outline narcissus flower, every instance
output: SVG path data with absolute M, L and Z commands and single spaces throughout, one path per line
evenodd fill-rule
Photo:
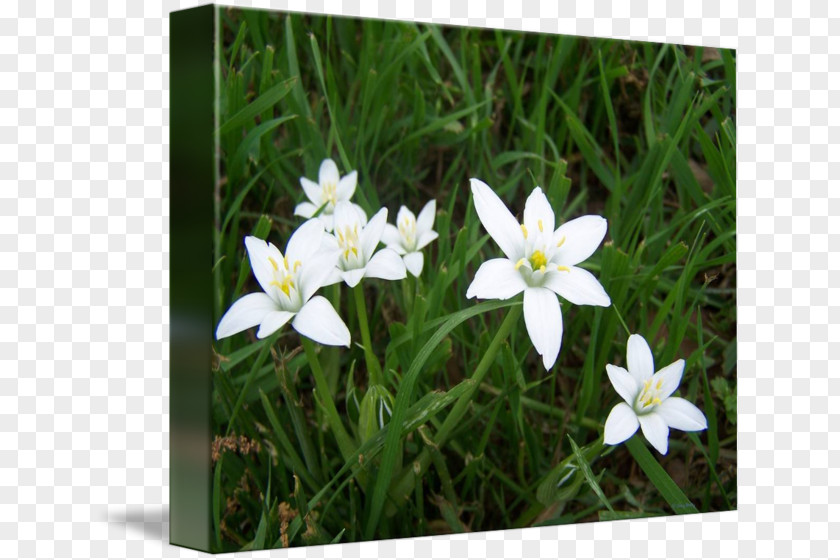
M 349 201 L 355 192 L 357 181 L 357 174 L 355 170 L 340 178 L 338 169 L 333 159 L 324 159 L 319 170 L 318 184 L 304 177 L 299 178 L 301 185 L 309 201 L 300 203 L 295 207 L 294 214 L 306 218 L 311 218 L 320 207 L 325 206 L 318 216 L 327 231 L 333 231 L 334 223 L 334 212 L 336 204 L 340 201 Z M 363 209 L 357 205 L 352 205 L 366 220 L 366 215 Z
M 355 287 L 363 277 L 396 280 L 406 278 L 406 268 L 401 258 L 394 250 L 386 248 L 375 251 L 380 242 L 387 219 L 387 208 L 382 208 L 367 223 L 350 203 L 342 200 L 336 205 L 334 214 L 335 224 L 334 234 L 324 236 L 324 248 L 330 250 L 338 250 L 339 258 L 329 278 L 325 281 L 325 285 L 333 284 L 343 280 L 349 287 Z
M 682 398 L 672 396 L 679 384 L 684 370 L 685 360 L 679 359 L 654 374 L 654 363 L 651 351 L 645 339 L 636 333 L 629 337 L 627 348 L 627 369 L 609 364 L 605 366 L 612 385 L 624 401 L 614 406 L 605 422 L 604 443 L 614 445 L 623 442 L 632 436 L 640 426 L 646 439 L 664 456 L 668 450 L 669 427 L 689 432 L 707 429 L 707 418 L 694 404 Z
M 424 257 L 420 250 L 439 237 L 433 229 L 436 207 L 435 200 L 431 200 L 423 208 L 417 217 L 409 210 L 405 206 L 401 206 L 397 215 L 397 225 L 386 224 L 382 237 L 382 241 L 386 246 L 401 255 L 407 269 L 413 276 L 418 277 L 422 271 L 424 262 Z
M 487 184 L 477 179 L 471 179 L 471 188 L 477 213 L 483 226 L 505 254 L 505 258 L 490 259 L 481 265 L 467 291 L 467 298 L 496 299 L 509 299 L 524 291 L 523 309 L 527 332 L 536 350 L 542 357 L 544 366 L 548 371 L 554 364 L 560 351 L 563 327 L 561 311 L 557 295 L 576 305 L 610 306 L 611 300 L 597 279 L 589 272 L 576 266 L 594 253 L 607 233 L 607 221 L 600 216 L 590 215 L 580 217 L 565 223 L 555 230 L 555 215 L 545 195 L 539 187 L 535 188 L 525 203 L 523 224 L 519 223 L 502 201 Z
M 335 268 L 339 255 L 337 250 L 322 250 L 322 239 L 325 235 L 323 226 L 319 220 L 309 220 L 300 226 L 292 235 L 288 242 L 285 255 L 273 244 L 252 236 L 244 238 L 252 270 L 263 291 L 248 294 L 235 301 L 221 319 L 216 329 L 216 338 L 221 339 L 258 325 L 257 338 L 266 338 L 291 320 L 293 328 L 301 334 L 324 345 L 350 346 L 350 331 L 325 297 L 312 295 L 322 286 Z

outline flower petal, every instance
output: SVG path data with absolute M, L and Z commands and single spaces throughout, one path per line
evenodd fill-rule
M 555 258 L 559 264 L 569 266 L 575 265 L 589 258 L 600 245 L 607 232 L 607 221 L 603 217 L 595 215 L 586 215 L 564 223 L 554 233 L 554 244 L 562 244 L 557 250 Z
M 666 423 L 671 428 L 682 430 L 687 432 L 705 430 L 708 426 L 706 417 L 700 409 L 692 403 L 680 397 L 671 397 L 666 399 L 656 408 L 656 412 Z
M 389 223 L 386 223 L 383 230 L 381 241 L 385 246 L 398 252 L 398 254 L 405 254 L 405 250 L 402 245 L 401 240 L 401 236 L 397 228 L 393 225 Z
M 320 249 L 315 251 L 303 262 L 298 279 L 302 302 L 307 302 L 317 290 L 324 286 L 331 284 L 330 280 L 338 270 L 336 266 L 338 262 L 340 253 L 338 250 L 326 250 Z M 341 281 L 340 272 L 336 277 L 336 282 Z
M 414 277 L 419 277 L 423 269 L 424 259 L 423 253 L 416 251 L 405 255 L 404 255 L 403 259 L 406 268 Z
M 679 385 L 684 369 L 685 363 L 684 359 L 680 359 L 663 368 L 653 376 L 651 382 L 653 387 L 657 387 L 661 392 L 659 398 L 663 401 L 672 395 Z M 659 384 L 661 381 L 661 387 Z
M 544 365 L 547 371 L 554 365 L 560 349 L 563 329 L 560 305 L 556 295 L 548 289 L 530 287 L 525 290 L 523 306 L 527 332 L 537 352 L 542 356 Z
M 360 235 L 360 248 L 364 257 L 365 262 L 369 261 L 372 257 L 374 252 L 382 237 L 383 231 L 386 224 L 388 211 L 384 206 L 378 211 L 364 227 Z
M 262 292 L 254 292 L 246 295 L 235 301 L 222 317 L 216 329 L 216 340 L 230 336 L 260 324 L 267 315 L 277 310 L 277 305 L 268 295 Z
M 536 187 L 526 200 L 523 217 L 523 222 L 527 229 L 531 232 L 545 233 L 550 234 L 554 232 L 555 216 L 550 204 L 540 187 Z
M 668 426 L 662 417 L 656 412 L 640 415 L 638 418 L 642 431 L 645 437 L 657 451 L 663 455 L 667 454 L 669 430 Z
M 342 271 L 336 267 L 333 267 L 330 271 L 325 280 L 323 281 L 322 286 L 323 287 L 335 284 L 343 281 L 344 280 Z
M 308 200 L 317 208 L 323 203 L 322 196 L 322 190 L 321 185 L 305 177 L 300 177 L 300 183 Z
M 346 201 L 340 201 L 335 205 L 334 214 L 334 227 L 341 231 L 349 227 L 352 231 L 355 226 L 360 231 L 360 233 L 366 222 L 361 221 L 359 214 L 354 207 L 353 203 Z
M 416 244 L 416 249 L 419 250 L 423 248 L 433 241 L 438 238 L 438 233 L 431 231 L 425 231 L 419 234 Z
M 526 289 L 527 285 L 519 272 L 514 269 L 514 265 L 509 259 L 503 258 L 486 260 L 479 268 L 472 282 L 468 288 L 466 295 L 467 299 L 475 297 L 482 299 L 498 299 L 505 300 L 515 296 Z
M 409 224 L 414 223 L 416 228 L 416 218 L 414 214 L 403 205 L 399 208 L 398 213 L 396 219 L 396 224 L 398 228 L 400 224 L 403 224 L 407 220 Z
M 307 221 L 296 229 L 292 234 L 286 246 L 286 255 L 289 265 L 293 267 L 296 261 L 304 263 L 313 255 L 316 253 L 321 245 L 324 232 L 324 227 L 322 221 L 313 219 Z
M 299 333 L 321 344 L 335 346 L 350 346 L 350 334 L 348 328 L 327 299 L 322 296 L 315 296 L 305 304 L 293 319 L 292 326 Z
M 637 334 L 633 334 L 628 339 L 626 355 L 627 359 L 627 368 L 631 375 L 635 377 L 638 383 L 642 383 L 654 374 L 654 365 L 652 353 L 645 339 L 641 336 Z
M 364 209 L 360 206 L 358 204 L 352 203 L 355 210 L 359 218 L 360 224 L 366 224 L 368 221 L 367 215 Z
M 611 300 L 598 280 L 589 272 L 581 268 L 573 266 L 567 270 L 550 270 L 545 274 L 544 286 L 550 289 L 571 303 L 578 305 L 593 305 L 607 307 L 611 304 Z
M 340 180 L 338 168 L 333 160 L 328 158 L 322 161 L 319 170 L 319 182 L 321 187 L 331 184 L 337 187 Z
M 432 230 L 434 223 L 436 211 L 436 202 L 434 198 L 428 202 L 426 204 L 417 216 L 417 231 L 420 233 Z
M 621 402 L 614 406 L 609 414 L 605 423 L 604 434 L 604 443 L 610 445 L 616 445 L 625 441 L 631 437 L 639 429 L 639 419 L 632 409 L 627 403 Z
M 272 288 L 271 283 L 274 278 L 274 272 L 272 264 L 268 257 L 273 258 L 278 265 L 280 264 L 277 260 L 276 256 L 279 252 L 275 246 L 275 251 L 270 251 L 268 243 L 254 236 L 247 236 L 245 239 L 245 244 L 248 254 L 251 268 L 255 277 L 265 293 L 272 294 Z
M 328 214 L 323 211 L 318 217 L 324 227 L 325 231 L 332 232 L 334 228 L 334 216 L 332 213 Z
M 616 391 L 628 405 L 632 406 L 634 400 L 640 388 L 635 378 L 625 369 L 611 364 L 607 364 L 606 369 L 609 379 Z
M 266 338 L 275 332 L 279 329 L 295 316 L 295 313 L 287 311 L 281 311 L 273 311 L 267 314 L 260 323 L 260 327 L 257 332 L 256 335 L 258 339 Z
M 349 173 L 340 179 L 337 186 L 336 195 L 336 200 L 350 200 L 354 194 L 357 184 L 357 172 L 354 170 Z
M 484 227 L 506 256 L 511 260 L 515 262 L 524 255 L 524 238 L 520 225 L 502 201 L 490 187 L 480 180 L 472 178 L 470 182 L 477 214 Z
M 294 211 L 294 215 L 299 216 L 306 218 L 311 218 L 315 213 L 319 207 L 311 202 L 303 202 L 296 205 Z
M 384 248 L 375 253 L 365 267 L 364 277 L 371 278 L 379 278 L 387 280 L 397 280 L 406 278 L 406 268 L 402 259 L 396 252 L 391 249 Z
M 365 268 L 360 268 L 347 271 L 343 271 L 340 273 L 343 279 L 348 286 L 352 288 L 356 286 L 361 280 L 365 274 Z

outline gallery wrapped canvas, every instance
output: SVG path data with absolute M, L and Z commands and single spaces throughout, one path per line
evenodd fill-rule
M 171 542 L 215 553 L 728 510 L 736 507 L 735 52 L 722 49 L 207 6 L 171 13 L 171 526 Z

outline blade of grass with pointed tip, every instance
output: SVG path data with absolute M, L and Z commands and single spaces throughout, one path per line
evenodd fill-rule
M 630 438 L 626 443 L 627 448 L 648 479 L 665 499 L 676 514 L 683 514 L 700 513 L 697 509 L 654 457 L 637 434 Z

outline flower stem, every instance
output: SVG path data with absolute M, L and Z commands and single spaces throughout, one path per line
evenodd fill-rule
M 402 283 L 403 298 L 405 313 L 408 318 L 412 315 L 413 302 L 415 291 L 415 282 L 413 277 L 409 274 L 406 279 Z
M 522 306 L 512 306 L 470 379 L 472 383 L 471 387 L 459 398 L 435 436 L 435 443 L 439 446 L 444 443 L 453 429 L 458 426 L 468 406 L 494 361 L 497 353 L 519 319 L 522 312 Z
M 370 384 L 384 385 L 381 367 L 379 362 L 374 353 L 369 330 L 367 314 L 362 284 L 360 283 L 353 288 L 358 319 L 365 352 L 365 358 L 370 379 L 369 380 Z
M 495 335 L 470 379 L 473 385 L 458 399 L 434 437 L 434 444 L 439 447 L 443 445 L 453 430 L 459 426 L 475 393 L 492 365 L 499 350 L 518 321 L 522 313 L 522 306 L 516 305 L 511 308 Z M 413 487 L 415 478 L 422 475 L 429 466 L 432 458 L 428 448 L 425 448 L 414 462 L 413 468 L 408 470 L 391 485 L 390 493 L 393 498 L 407 496 Z
M 333 433 L 336 438 L 340 450 L 345 461 L 354 455 L 356 448 L 342 422 L 334 403 L 330 390 L 319 361 L 313 342 L 305 336 L 301 336 L 301 341 L 311 369 L 316 386 L 317 396 L 324 406 L 328 422 Z
M 621 314 L 618 310 L 615 304 L 611 304 L 621 324 L 624 328 L 628 336 L 632 335 L 631 334 L 631 333 Z

